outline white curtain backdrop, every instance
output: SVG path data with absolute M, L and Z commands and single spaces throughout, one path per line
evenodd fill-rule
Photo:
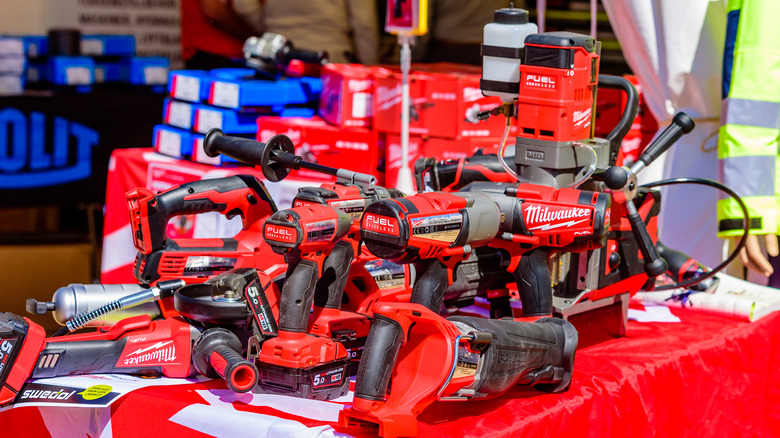
M 645 183 L 665 178 L 685 176 L 717 180 L 717 133 L 720 113 L 722 60 L 726 23 L 726 0 L 602 0 L 627 62 L 641 84 L 644 98 L 662 128 L 669 124 L 676 111 L 684 111 L 696 121 L 696 128 L 680 140 L 659 160 L 640 174 L 640 182 Z M 662 190 L 662 208 L 660 216 L 660 239 L 669 247 L 683 251 L 711 268 L 721 261 L 724 241 L 717 238 L 716 202 L 719 196 L 715 189 L 701 186 L 671 186 Z

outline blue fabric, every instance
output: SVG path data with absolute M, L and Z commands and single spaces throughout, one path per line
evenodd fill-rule
M 731 78 L 733 63 L 733 59 L 736 42 L 737 33 L 740 14 L 740 10 L 733 10 L 728 13 L 726 35 L 724 50 L 722 85 L 722 98 L 725 99 L 728 95 L 730 87 Z

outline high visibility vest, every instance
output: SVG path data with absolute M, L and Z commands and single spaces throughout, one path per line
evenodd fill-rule
M 780 0 L 729 0 L 727 30 L 723 70 L 723 101 L 718 145 L 719 179 L 743 198 L 749 210 L 751 234 L 780 234 L 780 161 L 777 157 L 780 153 Z M 717 212 L 720 237 L 739 236 L 743 233 L 742 211 L 731 197 L 718 200 Z

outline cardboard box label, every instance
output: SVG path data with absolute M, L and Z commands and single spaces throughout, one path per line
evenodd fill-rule
M 239 85 L 234 83 L 229 83 L 216 81 L 212 85 L 210 100 L 210 103 L 214 105 L 231 108 L 239 108 Z
M 172 96 L 178 99 L 194 102 L 200 102 L 200 79 L 195 77 L 182 75 L 174 75 L 172 91 Z
M 158 152 L 171 156 L 177 157 L 181 157 L 181 135 L 175 132 L 159 128 L 157 136 L 157 148 Z

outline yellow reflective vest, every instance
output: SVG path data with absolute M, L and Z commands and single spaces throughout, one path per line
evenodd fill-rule
M 780 149 L 780 0 L 728 0 L 728 19 L 723 70 L 723 101 L 718 145 L 720 181 L 738 193 L 749 208 L 751 234 L 780 234 L 780 177 L 779 159 Z M 721 198 L 718 202 L 718 237 L 740 236 L 743 231 L 742 213 L 736 201 L 730 198 Z

